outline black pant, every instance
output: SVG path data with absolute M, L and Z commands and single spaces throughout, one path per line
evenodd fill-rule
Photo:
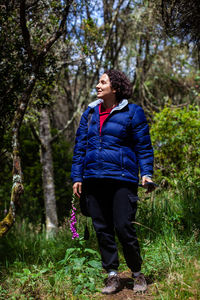
M 140 271 L 142 262 L 139 245 L 136 234 L 136 231 L 133 225 L 132 221 L 134 221 L 137 208 L 137 186 L 131 183 L 127 183 L 123 181 L 110 180 L 106 179 L 92 179 L 84 181 L 84 189 L 86 194 L 88 210 L 92 219 L 94 227 L 95 228 L 101 254 L 102 260 L 102 267 L 108 271 L 112 269 L 117 270 L 119 265 L 118 254 L 115 238 L 115 231 L 116 233 L 121 244 L 122 244 L 124 256 L 128 267 L 134 272 Z

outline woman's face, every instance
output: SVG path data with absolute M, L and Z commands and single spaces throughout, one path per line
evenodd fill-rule
M 97 97 L 102 99 L 104 100 L 112 98 L 115 98 L 115 94 L 116 92 L 111 86 L 110 80 L 107 74 L 103 74 L 100 78 L 99 82 L 96 87 L 97 91 Z

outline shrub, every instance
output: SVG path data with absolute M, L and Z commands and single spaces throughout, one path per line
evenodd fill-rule
M 200 111 L 198 107 L 188 106 L 190 107 L 178 108 L 165 107 L 161 112 L 154 114 L 154 121 L 151 127 L 151 135 L 155 153 L 155 163 L 156 175 L 159 180 L 172 185 L 176 185 L 180 181 L 184 182 L 188 186 L 195 185 L 199 190 L 200 186 L 200 115 Z

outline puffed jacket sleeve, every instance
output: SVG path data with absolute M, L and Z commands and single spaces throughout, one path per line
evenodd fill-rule
M 71 177 L 73 183 L 78 182 L 82 182 L 83 180 L 83 176 L 84 162 L 87 146 L 88 123 L 88 118 L 89 110 L 88 108 L 83 114 L 81 118 L 79 127 L 76 134 L 75 144 L 73 158 L 72 162 Z
M 148 174 L 149 175 L 153 175 L 153 160 L 154 162 L 153 150 L 149 133 L 149 128 L 143 109 L 139 106 L 138 106 L 132 119 L 132 126 L 134 146 L 134 151 L 136 155 L 139 164 L 141 177 Z

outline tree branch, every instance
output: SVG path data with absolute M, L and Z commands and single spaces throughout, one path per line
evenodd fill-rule
M 37 133 L 33 124 L 31 122 L 30 124 L 30 128 L 32 132 L 34 137 L 39 144 L 42 145 L 42 143 L 40 139 L 38 134 Z
M 46 44 L 41 51 L 38 56 L 39 60 L 40 60 L 45 57 L 45 56 L 52 46 L 59 38 L 63 33 L 64 32 L 66 20 L 69 13 L 69 11 L 70 7 L 74 0 L 68 0 L 68 2 L 64 10 L 63 11 L 63 16 L 58 29 L 53 35 L 47 42 Z
M 64 127 L 62 128 L 64 129 L 59 130 L 57 134 L 54 136 L 52 138 L 50 142 L 51 143 L 52 143 L 65 131 L 79 114 L 81 114 L 81 109 L 83 102 L 84 104 L 85 98 L 83 98 L 79 103 L 77 108 L 76 110 L 73 114 L 71 119 L 69 120 L 68 121 Z
M 30 96 L 32 92 L 36 82 L 36 78 L 33 74 L 32 77 L 29 82 L 29 84 L 26 90 L 24 91 L 20 101 L 19 100 L 19 105 L 17 110 L 15 113 L 15 115 L 12 128 L 13 128 L 13 133 L 17 131 L 17 133 L 20 129 L 23 118 L 26 111 L 27 106 L 30 98 Z
M 27 27 L 26 18 L 26 0 L 21 0 L 20 3 L 20 22 L 22 33 L 23 39 L 25 44 L 25 48 L 28 54 L 28 56 L 32 64 L 34 65 L 34 59 L 33 50 L 30 41 L 30 36 L 29 31 Z
M 113 27 L 117 17 L 119 13 L 120 8 L 123 2 L 123 0 L 120 0 L 116 9 L 113 15 L 109 28 L 109 32 L 105 42 L 105 45 L 101 55 L 100 61 L 100 63 L 103 57 L 103 55 L 108 45 L 112 32 Z
M 78 108 L 73 114 L 72 118 L 69 120 L 68 120 L 67 124 L 62 128 L 64 129 L 59 130 L 57 134 L 53 136 L 50 142 L 51 144 L 56 141 L 59 136 L 71 125 L 77 115 L 81 113 L 80 112 L 79 107 Z

